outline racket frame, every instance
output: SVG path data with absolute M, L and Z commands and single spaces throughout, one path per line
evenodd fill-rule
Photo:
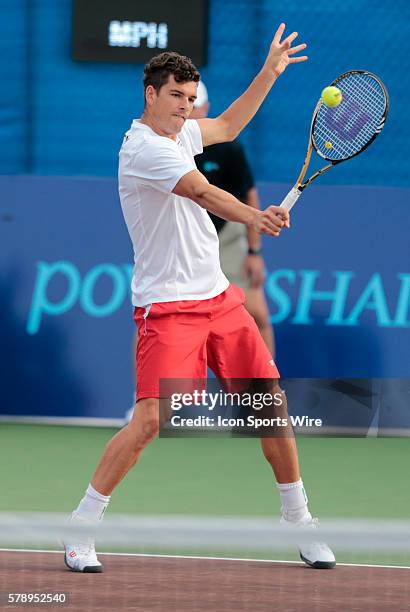
M 309 139 L 308 146 L 304 162 L 297 180 L 295 184 L 287 195 L 283 200 L 280 206 L 289 210 L 292 208 L 303 191 L 311 182 L 331 168 L 360 154 L 371 144 L 380 133 L 384 126 L 389 110 L 389 96 L 386 88 L 380 78 L 372 72 L 365 70 L 349 70 L 336 78 L 330 85 L 335 87 L 340 81 L 353 74 L 368 74 L 379 84 L 384 94 L 386 103 L 384 113 L 380 125 L 365 145 L 351 155 L 342 159 L 336 160 L 332 160 L 322 153 L 316 146 L 313 135 L 319 109 L 324 104 L 321 98 L 318 101 L 314 110 L 310 127 Z M 318 155 L 330 163 L 317 171 L 313 174 L 305 181 L 303 181 L 309 165 L 313 149 L 314 149 Z

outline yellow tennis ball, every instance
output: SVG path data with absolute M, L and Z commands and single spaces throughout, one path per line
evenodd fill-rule
M 328 141 L 325 144 L 325 148 L 327 149 L 331 149 L 332 147 L 332 143 Z
M 324 104 L 328 107 L 333 108 L 338 106 L 341 102 L 343 97 L 341 90 L 334 86 L 329 86 L 324 88 L 321 95 Z

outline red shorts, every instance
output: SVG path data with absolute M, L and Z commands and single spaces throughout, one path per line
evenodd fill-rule
M 156 303 L 149 308 L 136 307 L 134 318 L 138 328 L 137 365 L 137 400 L 150 397 L 160 397 L 160 379 L 206 379 L 208 366 L 218 379 L 266 379 L 279 378 L 279 373 L 252 317 L 244 307 L 244 291 L 232 284 L 222 294 L 207 300 L 190 300 Z

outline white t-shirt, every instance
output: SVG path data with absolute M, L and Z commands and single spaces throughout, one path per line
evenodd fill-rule
M 175 141 L 157 134 L 148 126 L 135 119 L 124 139 L 119 156 L 119 191 L 122 209 L 134 249 L 134 259 L 135 263 L 132 281 L 132 302 L 136 307 L 158 302 L 186 300 L 204 300 L 217 296 L 228 287 L 229 282 L 220 268 L 218 236 L 207 211 L 191 200 L 171 193 L 173 189 L 183 175 L 197 168 L 193 156 L 203 151 L 199 124 L 194 120 L 187 120 Z

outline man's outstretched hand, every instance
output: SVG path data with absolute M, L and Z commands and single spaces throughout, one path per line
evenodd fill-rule
M 293 47 L 291 46 L 293 42 L 297 37 L 298 33 L 294 32 L 288 36 L 281 42 L 281 38 L 285 30 L 286 24 L 282 23 L 276 32 L 272 41 L 269 52 L 263 67 L 278 76 L 280 76 L 286 69 L 289 64 L 306 61 L 308 59 L 307 55 L 292 57 L 297 53 L 303 50 L 308 46 L 304 43 Z

